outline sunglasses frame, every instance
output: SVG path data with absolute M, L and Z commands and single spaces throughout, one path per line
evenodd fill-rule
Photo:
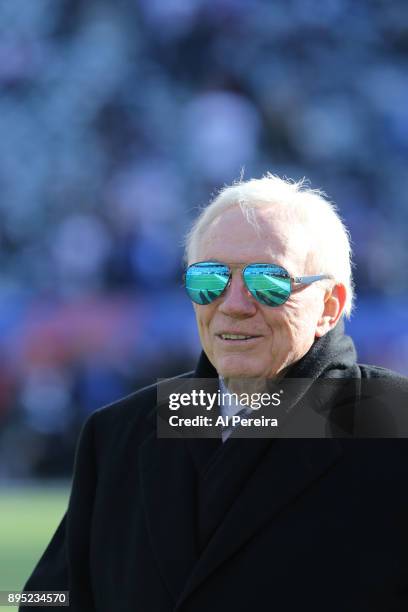
M 302 276 L 290 276 L 289 272 L 281 265 L 268 262 L 263 262 L 241 263 L 229 264 L 214 260 L 205 260 L 192 263 L 186 269 L 183 276 L 183 283 L 189 299 L 198 305 L 202 306 L 206 306 L 211 304 L 220 298 L 227 290 L 231 283 L 232 277 L 232 273 L 234 269 L 241 269 L 242 278 L 246 288 L 254 299 L 261 305 L 271 307 L 278 307 L 286 303 L 294 290 L 310 285 L 315 282 L 326 279 L 335 280 L 332 275 L 323 274 Z M 246 269 L 250 266 L 264 265 L 277 267 L 287 274 L 281 278 L 286 278 L 290 280 L 290 291 L 287 298 L 279 304 L 273 305 L 265 304 L 252 294 L 251 290 L 247 286 L 244 274 Z M 186 278 L 189 269 L 198 264 L 217 264 L 223 266 L 229 270 L 229 275 L 227 284 L 218 297 L 217 297 L 207 304 L 202 304 L 193 300 L 189 294 L 186 285 Z

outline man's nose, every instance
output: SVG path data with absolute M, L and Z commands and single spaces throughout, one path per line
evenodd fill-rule
M 233 273 L 230 284 L 221 298 L 221 302 L 218 309 L 225 315 L 233 317 L 248 317 L 254 315 L 256 312 L 256 302 L 249 292 L 243 280 L 241 271 L 238 271 Z

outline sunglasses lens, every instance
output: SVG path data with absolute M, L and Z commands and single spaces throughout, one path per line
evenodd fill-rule
M 266 264 L 255 264 L 247 266 L 244 270 L 244 279 L 247 287 L 251 294 L 262 304 L 269 306 L 278 306 L 286 302 L 290 295 L 291 291 L 291 281 L 288 272 L 282 267 Z
M 214 262 L 202 262 L 191 265 L 187 270 L 185 277 L 185 288 L 191 300 L 196 303 L 202 305 L 209 304 L 220 296 L 228 285 L 230 274 L 229 268 L 225 265 Z

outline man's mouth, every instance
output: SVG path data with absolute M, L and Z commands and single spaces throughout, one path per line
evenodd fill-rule
M 261 337 L 259 336 L 242 334 L 220 333 L 222 334 L 217 334 L 217 335 L 221 340 L 226 341 L 234 342 L 243 341 L 249 341 Z

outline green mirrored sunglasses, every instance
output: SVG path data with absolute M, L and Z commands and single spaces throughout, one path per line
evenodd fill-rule
M 329 275 L 324 274 L 309 276 L 291 277 L 284 267 L 269 263 L 252 263 L 247 265 L 243 264 L 242 274 L 244 282 L 248 290 L 255 299 L 263 305 L 274 307 L 284 304 L 289 298 L 295 287 L 309 285 L 320 280 L 333 278 Z M 184 280 L 185 289 L 191 300 L 200 305 L 206 305 L 211 303 L 222 295 L 229 285 L 232 277 L 232 270 L 230 266 L 216 261 L 195 262 L 186 269 Z

